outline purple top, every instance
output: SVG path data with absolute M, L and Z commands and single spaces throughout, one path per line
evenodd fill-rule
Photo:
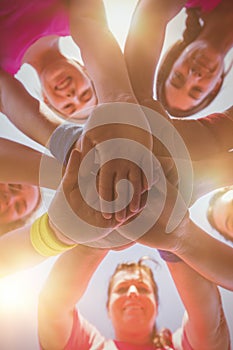
M 42 37 L 50 35 L 66 36 L 70 35 L 69 24 L 69 18 L 65 0 L 19 0 L 1 0 L 0 13 L 0 67 L 9 73 L 13 75 L 18 71 L 22 63 L 22 58 L 29 47 L 37 40 Z

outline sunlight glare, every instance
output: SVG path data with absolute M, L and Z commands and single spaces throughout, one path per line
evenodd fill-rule
M 107 16 L 108 22 L 110 29 L 116 38 L 121 47 L 123 48 L 126 37 L 129 27 L 132 14 L 134 9 L 137 2 L 137 0 L 105 0 L 104 2 Z

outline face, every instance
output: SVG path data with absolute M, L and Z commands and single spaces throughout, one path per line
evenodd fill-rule
M 0 224 L 4 224 L 21 219 L 31 213 L 36 206 L 38 202 L 40 194 L 38 188 L 34 186 L 29 185 L 13 184 L 6 184 L 0 183 Z
M 165 84 L 165 94 L 168 105 L 172 108 L 183 110 L 188 110 L 198 105 L 213 91 L 221 84 L 221 75 L 223 71 L 223 57 L 201 41 L 195 41 L 187 47 L 176 61 L 173 66 Z
M 227 192 L 220 197 L 215 203 L 213 207 L 213 214 L 212 212 L 214 222 L 219 230 L 229 236 L 233 238 L 233 189 Z
M 64 57 L 52 64 L 46 66 L 40 76 L 41 83 L 44 97 L 44 101 L 55 109 L 66 118 L 70 118 L 83 120 L 85 116 L 80 112 L 87 108 L 95 106 L 97 102 L 96 96 L 91 81 L 81 66 L 75 62 Z
M 118 336 L 125 333 L 125 331 L 130 330 L 138 331 L 142 332 L 143 330 L 149 334 L 152 332 L 157 314 L 157 305 L 150 278 L 145 271 L 136 270 L 136 272 L 120 271 L 115 275 L 109 300 L 108 311 L 116 333 Z

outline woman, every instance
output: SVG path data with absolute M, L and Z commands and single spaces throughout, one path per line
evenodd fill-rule
M 143 258 L 137 262 L 119 264 L 113 274 L 109 283 L 107 305 L 108 313 L 112 323 L 115 335 L 114 340 L 108 340 L 76 310 L 76 304 L 80 299 L 84 292 L 93 273 L 106 254 L 106 251 L 94 250 L 83 246 L 79 246 L 60 257 L 56 262 L 41 292 L 39 299 L 39 337 L 42 350 L 105 349 L 143 349 L 147 350 L 158 349 L 195 350 L 204 349 L 215 350 L 230 349 L 230 339 L 218 289 L 214 284 L 206 280 L 180 260 L 181 261 L 167 263 L 171 274 L 186 310 L 181 328 L 172 334 L 167 328 L 160 333 L 156 326 L 156 319 L 158 315 L 158 288 L 151 269 L 143 263 Z
M 212 227 L 218 231 L 226 240 L 233 242 L 233 186 L 228 186 L 230 187 L 225 187 L 216 191 L 209 200 L 209 204 L 207 212 L 207 216 L 208 220 Z
M 38 4 L 35 0 L 29 4 L 25 1 L 18 4 L 7 1 L 3 2 L 0 13 L 1 45 L 5 49 L 1 51 L 0 60 L 0 67 L 10 74 L 15 75 L 23 63 L 29 63 L 36 71 L 40 80 L 43 94 L 45 102 L 64 118 L 71 117 L 79 110 L 96 104 L 96 98 L 92 83 L 85 70 L 80 64 L 63 56 L 60 51 L 59 46 L 59 36 L 70 36 L 68 7 L 65 1 L 56 1 L 52 0 Z M 14 31 L 11 27 L 14 22 Z
M 137 104 L 129 79 L 123 55 L 114 37 L 109 30 L 105 16 L 105 9 L 102 1 L 78 1 L 53 0 L 49 1 L 19 3 L 5 1 L 1 6 L 2 11 L 1 26 L 3 40 L 2 47 L 6 47 L 7 57 L 2 52 L 0 77 L 1 99 L 0 107 L 2 112 L 13 122 L 15 126 L 35 141 L 47 146 L 50 138 L 55 129 L 61 124 L 61 120 L 28 95 L 25 89 L 7 72 L 15 72 L 23 61 L 34 65 L 39 73 L 43 85 L 46 89 L 45 95 L 49 103 L 64 114 L 64 110 L 68 110 L 68 115 L 73 116 L 80 107 L 96 104 L 94 94 L 100 104 L 120 102 Z M 81 147 L 84 157 L 91 148 L 95 148 L 103 141 L 125 136 L 139 142 L 151 151 L 152 139 L 151 135 L 139 130 L 135 134 L 134 115 L 129 115 L 133 126 L 115 124 L 120 112 L 116 110 L 114 118 L 111 122 L 115 125 L 106 125 L 101 129 L 89 132 L 87 136 L 83 135 Z M 139 167 L 132 163 L 118 159 L 110 166 L 113 173 L 109 175 L 108 169 L 100 172 L 101 185 L 104 199 L 109 199 L 109 194 L 113 192 L 115 174 L 120 178 L 125 178 L 125 174 L 138 174 L 135 178 L 135 187 L 140 189 L 143 182 L 143 175 Z M 94 86 L 95 94 L 93 93 L 90 81 L 77 64 L 64 59 L 59 52 L 58 46 L 57 35 L 67 35 L 68 28 L 70 28 L 70 34 L 75 43 L 80 47 L 82 57 L 86 68 Z M 138 112 L 138 118 L 146 130 L 150 131 L 146 118 Z M 134 211 L 138 210 L 140 193 L 134 205 Z M 15 46 L 14 42 L 16 29 L 19 40 Z M 105 124 L 109 122 L 107 113 L 101 112 L 106 118 Z M 138 154 L 136 159 L 140 162 L 144 155 Z M 17 21 L 12 25 L 11 16 L 16 17 Z M 103 158 L 102 151 L 98 148 L 98 154 Z M 152 162 L 148 161 L 149 167 L 152 171 Z M 15 69 L 14 61 L 17 57 L 17 64 Z M 12 37 L 11 41 L 7 39 L 8 35 Z M 44 34 L 50 37 L 43 39 Z M 28 26 L 26 32 L 24 24 Z M 81 78 L 81 83 L 76 81 Z M 83 99 L 82 104 L 78 99 Z M 104 177 L 104 185 L 101 184 Z M 147 187 L 143 186 L 142 191 Z
M 233 45 L 231 25 L 233 19 L 232 2 L 227 0 L 211 1 L 177 1 L 165 3 L 159 0 L 155 1 L 140 1 L 135 11 L 130 31 L 125 48 L 126 57 L 129 73 L 134 86 L 136 95 L 153 96 L 153 91 L 148 91 L 148 86 L 153 85 L 154 73 L 159 60 L 165 34 L 166 25 L 184 6 L 187 10 L 186 28 L 183 34 L 183 38 L 176 43 L 166 54 L 162 61 L 158 71 L 156 87 L 158 99 L 172 116 L 181 117 L 192 115 L 209 105 L 218 93 L 223 83 L 224 78 L 227 73 L 224 67 L 224 58 Z

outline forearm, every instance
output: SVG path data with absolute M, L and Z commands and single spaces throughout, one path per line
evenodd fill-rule
M 233 161 L 233 152 L 224 152 L 223 154 L 198 161 L 193 162 L 194 179 L 193 184 L 193 200 L 197 200 L 197 199 L 213 190 L 221 187 L 228 186 L 232 185 L 233 181 L 232 177 Z
M 181 9 L 185 1 L 162 1 L 144 0 L 138 2 L 137 6 L 133 15 L 124 51 L 128 70 L 132 86 L 135 94 L 140 103 L 144 98 L 153 97 L 153 85 L 155 72 L 160 56 L 165 36 L 166 27 L 170 19 L 174 17 Z
M 0 71 L 0 107 L 2 113 L 6 115 L 15 126 L 26 135 L 35 141 L 45 146 L 54 130 L 61 124 L 61 120 L 50 111 L 48 107 L 30 95 L 19 81 L 4 71 Z
M 224 317 L 220 295 L 216 285 L 202 277 L 202 276 L 182 261 L 174 263 L 168 262 L 167 264 L 179 294 L 187 313 L 184 319 L 183 326 L 190 344 L 194 350 L 202 348 L 209 349 L 228 349 L 229 343 L 229 336 L 226 321 Z
M 38 253 L 33 247 L 31 243 L 30 237 L 30 233 L 31 225 L 27 225 L 12 231 L 0 236 L 0 276 L 4 277 L 8 275 L 24 269 L 29 268 L 38 264 L 45 260 L 46 258 Z
M 89 1 L 81 0 L 71 2 L 71 34 L 75 42 L 80 48 L 83 60 L 88 72 L 88 73 L 93 81 L 99 103 L 121 101 L 136 102 L 130 83 L 123 55 L 119 46 L 107 25 L 104 8 L 102 1 Z
M 107 253 L 105 250 L 95 250 L 95 249 L 79 245 L 79 246 L 64 254 L 57 260 L 40 294 L 39 301 L 39 332 L 40 342 L 44 349 L 63 349 L 70 335 L 73 323 L 73 311 L 76 304 L 85 291 L 91 277 L 98 266 Z
M 61 179 L 61 166 L 56 159 L 43 154 L 36 150 L 24 145 L 8 139 L 0 138 L 0 166 L 1 164 L 0 182 L 11 183 L 21 183 L 44 187 L 52 189 L 56 189 Z
M 233 260 L 233 248 L 219 241 L 208 234 L 195 224 L 189 219 L 185 219 L 183 223 L 174 232 L 177 237 L 177 246 L 173 251 L 191 267 L 204 277 L 218 285 L 230 290 L 233 290 L 233 272 L 232 268 Z
M 224 152 L 228 151 L 233 148 L 232 132 L 233 128 L 233 120 L 232 107 L 226 112 L 222 113 L 218 113 L 212 114 L 203 118 L 186 120 L 182 119 L 172 119 L 172 123 L 183 139 L 189 151 L 190 155 L 193 160 L 198 160 L 209 157 L 214 155 L 218 156 L 218 154 Z

